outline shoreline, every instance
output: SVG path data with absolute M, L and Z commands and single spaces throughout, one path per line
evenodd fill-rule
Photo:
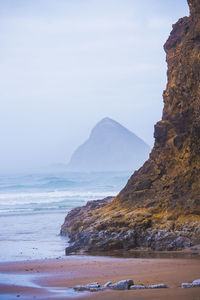
M 121 258 L 131 258 L 144 259 L 148 258 L 155 259 L 186 259 L 199 258 L 200 260 L 200 244 L 193 246 L 181 250 L 161 251 L 157 251 L 147 248 L 137 248 L 128 250 L 124 250 L 120 249 L 119 250 L 101 251 L 87 251 L 81 250 L 79 251 L 66 254 L 66 257 L 74 256 L 79 257 L 77 256 L 94 257 L 100 257 Z
M 80 284 L 83 285 L 96 281 L 103 285 L 106 281 L 116 282 L 123 279 L 133 279 L 135 284 L 143 284 L 147 285 L 152 284 L 165 283 L 169 288 L 165 289 L 149 290 L 141 290 L 123 291 L 107 290 L 99 292 L 95 292 L 95 299 L 130 299 L 134 298 L 143 300 L 168 299 L 175 300 L 179 299 L 184 300 L 200 300 L 200 288 L 180 288 L 182 282 L 190 282 L 196 279 L 200 278 L 200 259 L 196 257 L 188 258 L 121 258 L 102 256 L 71 255 L 64 258 L 56 259 L 47 259 L 11 262 L 0 262 L 0 272 L 4 276 L 0 276 L 4 281 L 0 286 L 0 299 L 13 299 L 17 297 L 20 299 L 46 299 L 81 299 L 94 299 L 94 293 L 88 292 L 81 293 L 73 291 L 73 286 Z

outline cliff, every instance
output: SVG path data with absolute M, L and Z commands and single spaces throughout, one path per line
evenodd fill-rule
M 150 152 L 150 148 L 143 140 L 138 137 L 133 133 L 117 122 L 109 118 L 105 118 L 98 122 L 97 124 L 92 130 L 88 140 L 83 144 L 74 152 L 70 161 L 68 165 L 67 164 L 67 169 L 71 171 L 81 171 L 85 172 L 92 171 L 124 171 L 131 170 L 133 171 L 139 168 L 145 161 L 148 157 Z
M 180 249 L 200 242 L 200 120 L 200 0 L 188 0 L 191 16 L 182 18 L 175 24 L 169 38 L 164 46 L 168 68 L 167 74 L 168 80 L 166 89 L 163 93 L 164 105 L 162 120 L 156 124 L 154 133 L 155 143 L 149 158 L 141 168 L 132 175 L 127 184 L 115 199 L 108 204 L 82 216 L 78 221 L 78 227 L 75 219 L 63 234 L 67 233 L 73 243 L 76 250 L 83 249 L 87 251 L 93 250 L 130 249 L 138 247 L 147 247 L 157 250 L 167 250 Z M 88 238 L 81 240 L 80 237 L 84 235 Z
M 181 19 L 175 24 L 169 38 L 164 46 L 167 55 L 168 73 L 167 71 L 168 78 L 167 89 L 163 92 L 164 106 L 162 120 L 155 125 L 154 138 L 155 136 L 155 144 L 149 159 L 140 170 L 133 175 L 126 186 L 119 194 L 118 199 L 120 203 L 129 202 L 129 205 L 138 205 L 143 207 L 150 206 L 158 207 L 169 210 L 186 209 L 188 213 L 196 212 L 200 207 L 200 179 L 199 175 L 200 167 L 200 14 L 199 12 L 200 2 L 196 0 L 188 1 L 190 7 L 191 13 L 190 17 L 185 17 Z

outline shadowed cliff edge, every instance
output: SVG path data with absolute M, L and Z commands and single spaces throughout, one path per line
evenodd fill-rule
M 175 24 L 169 38 L 164 46 L 168 68 L 168 81 L 166 89 L 163 94 L 164 106 L 162 120 L 156 124 L 154 133 L 155 143 L 149 158 L 141 168 L 133 174 L 124 188 L 115 198 L 100 202 L 89 209 L 78 208 L 68 214 L 61 229 L 61 235 L 68 234 L 71 243 L 70 247 L 66 248 L 66 253 L 82 250 L 87 251 L 103 251 L 115 249 L 132 249 L 140 247 L 158 250 L 174 250 L 181 249 L 200 242 L 200 118 L 200 0 L 188 0 L 191 16 L 182 18 Z

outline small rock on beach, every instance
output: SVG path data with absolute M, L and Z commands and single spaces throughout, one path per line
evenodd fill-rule
M 93 292 L 105 290 L 107 288 L 109 288 L 115 290 L 127 290 L 146 289 L 150 289 L 167 288 L 167 285 L 163 284 L 163 283 L 151 285 L 150 286 L 138 285 L 134 285 L 134 283 L 132 279 L 125 279 L 127 280 L 122 280 L 117 282 L 113 284 L 110 281 L 101 286 L 98 282 L 94 282 L 90 283 L 87 285 L 78 285 L 74 286 L 74 290 L 77 291 L 88 291 Z M 193 286 L 193 284 L 199 285 L 199 280 L 197 280 L 192 283 L 192 284 L 183 283 L 182 286 L 185 287 L 187 286 L 185 285 L 189 285 Z
M 195 280 L 191 283 L 182 283 L 181 287 L 184 288 L 199 287 L 200 287 L 200 279 L 197 279 Z
M 163 284 L 153 284 L 155 285 L 151 285 L 146 288 L 151 289 L 163 288 L 167 288 L 167 285 Z
M 89 283 L 88 285 L 78 285 L 74 286 L 74 290 L 77 291 L 96 291 L 100 289 L 101 288 L 98 282 L 91 282 L 93 283 Z
M 132 285 L 131 287 L 130 285 L 130 290 L 141 289 L 146 289 L 147 287 L 143 285 Z
M 134 285 L 134 284 L 132 279 L 128 279 L 126 280 L 122 280 L 113 284 L 109 285 L 109 288 L 117 290 L 127 290 L 131 287 L 130 286 Z

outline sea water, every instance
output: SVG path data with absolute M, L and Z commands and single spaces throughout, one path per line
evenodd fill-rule
M 114 173 L 110 172 L 102 173 L 68 173 L 64 171 L 56 171 L 52 172 L 40 172 L 21 174 L 0 174 L 0 261 L 12 261 L 29 259 L 52 258 L 64 257 L 65 249 L 68 243 L 68 238 L 59 235 L 60 228 L 68 211 L 75 207 L 85 205 L 88 200 L 101 199 L 107 196 L 115 196 L 126 183 L 130 176 L 130 172 Z

